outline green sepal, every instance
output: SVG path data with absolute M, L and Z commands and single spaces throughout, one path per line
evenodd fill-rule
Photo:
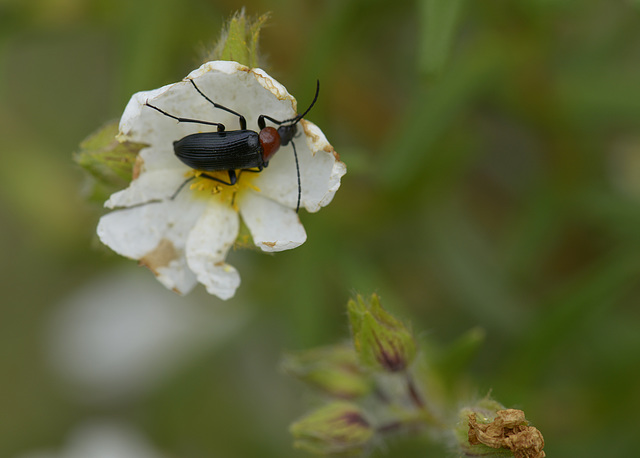
M 91 174 L 95 181 L 89 193 L 89 200 L 103 200 L 112 193 L 128 186 L 132 178 L 134 167 L 139 151 L 149 145 L 126 141 L 122 142 L 115 139 L 118 132 L 118 121 L 112 121 L 103 126 L 86 138 L 80 145 L 80 150 L 73 155 L 74 161 Z
M 234 250 L 243 249 L 247 249 L 257 251 L 261 251 L 255 244 L 254 240 L 248 227 L 242 218 L 240 218 L 240 224 L 238 234 L 234 242 L 233 247 Z
M 314 411 L 291 425 L 290 431 L 294 438 L 294 447 L 313 453 L 323 455 L 346 456 L 361 455 L 374 435 L 374 430 L 366 419 L 361 409 L 355 404 L 343 401 L 337 401 L 328 404 Z
M 268 12 L 254 19 L 247 18 L 244 9 L 234 14 L 223 28 L 223 31 L 219 40 L 212 52 L 208 54 L 205 60 L 225 60 L 234 61 L 252 68 L 259 66 L 258 51 L 258 46 L 260 31 L 262 27 L 270 17 Z
M 289 354 L 285 355 L 282 362 L 282 368 L 290 375 L 297 378 L 313 388 L 331 396 L 344 399 L 352 399 L 364 396 L 370 393 L 373 387 L 373 380 L 363 372 L 358 362 L 357 356 L 352 346 L 343 344 L 337 344 Z

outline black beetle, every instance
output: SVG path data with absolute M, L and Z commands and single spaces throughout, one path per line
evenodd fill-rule
M 304 113 L 293 118 L 281 121 L 266 115 L 259 115 L 258 122 L 260 133 L 247 129 L 245 117 L 238 113 L 213 101 L 200 90 L 192 79 L 189 80 L 198 93 L 215 107 L 239 117 L 240 130 L 225 131 L 225 124 L 180 117 L 170 114 L 146 101 L 145 105 L 179 122 L 193 123 L 217 126 L 217 131 L 191 134 L 173 142 L 175 154 L 182 162 L 194 169 L 202 171 L 227 171 L 229 176 L 228 182 L 204 173 L 198 175 L 228 185 L 234 185 L 237 181 L 236 170 L 252 172 L 260 172 L 268 165 L 271 158 L 281 146 L 287 146 L 290 142 L 293 146 L 298 182 L 298 195 L 296 213 L 299 209 L 301 196 L 300 175 L 297 154 L 293 140 L 297 133 L 297 123 L 308 113 L 315 103 L 319 94 L 319 82 L 318 80 L 314 99 Z M 278 129 L 266 126 L 266 119 L 278 125 Z M 180 186 L 173 199 L 186 183 L 196 177 L 192 177 Z

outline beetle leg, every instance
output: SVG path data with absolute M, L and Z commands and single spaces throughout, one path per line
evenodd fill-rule
M 199 120 L 188 118 L 177 117 L 177 116 L 170 114 L 159 108 L 146 102 L 145 101 L 145 105 L 157 111 L 166 116 L 176 120 L 179 122 L 188 123 L 194 123 L 208 125 L 213 125 L 218 127 L 218 131 L 224 131 L 225 127 L 223 124 L 219 123 Z
M 265 119 L 267 119 L 272 122 L 278 125 L 291 121 L 296 119 L 297 118 L 293 118 L 289 120 L 281 121 L 275 119 L 266 115 L 260 115 L 258 119 L 258 124 L 261 129 L 264 128 L 265 124 Z
M 193 79 L 189 79 L 193 86 L 201 96 L 209 102 L 214 105 L 215 108 L 221 109 L 235 115 L 239 117 L 240 129 L 242 130 L 246 130 L 246 120 L 244 116 L 228 108 L 213 101 L 200 90 L 196 85 Z
M 266 115 L 259 115 L 258 120 L 258 125 L 260 129 L 261 130 L 265 128 L 266 124 L 265 119 L 266 119 L 274 123 L 274 124 L 281 125 L 288 122 L 295 120 L 297 118 L 293 118 L 288 120 L 280 121 Z
M 230 185 L 235 185 L 237 181 L 237 177 L 235 171 L 236 170 L 228 170 L 229 177 L 230 181 Z
M 264 167 L 260 166 L 256 168 L 258 169 L 243 169 L 240 171 L 245 172 L 258 173 L 262 171 Z
M 198 176 L 208 179 L 224 184 L 228 186 L 232 186 L 236 184 L 237 180 L 237 176 L 236 175 L 235 170 L 228 170 L 229 178 L 229 182 L 225 182 L 224 180 L 220 179 L 204 173 L 203 173 Z
M 196 175 L 190 177 L 183 181 L 173 194 L 167 199 L 173 201 L 187 184 L 196 178 Z M 154 199 L 149 201 L 136 204 L 126 207 L 122 207 L 122 209 L 129 209 L 143 206 L 155 203 L 161 203 L 166 201 L 163 199 Z M 120 206 L 116 208 L 121 208 Z
M 170 200 L 174 200 L 180 192 L 185 186 L 188 183 L 196 178 L 195 175 L 186 179 L 178 188 L 173 194 L 170 198 Z

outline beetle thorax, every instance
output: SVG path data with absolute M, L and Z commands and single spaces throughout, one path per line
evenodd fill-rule
M 265 127 L 260 131 L 259 136 L 260 143 L 262 147 L 263 151 L 263 160 L 265 165 L 277 151 L 281 145 L 281 141 L 280 136 L 278 132 L 275 128 L 271 127 Z

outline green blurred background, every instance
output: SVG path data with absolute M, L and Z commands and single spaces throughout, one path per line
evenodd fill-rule
M 267 457 L 304 456 L 292 450 L 287 425 L 313 405 L 301 386 L 278 371 L 280 352 L 332 343 L 349 335 L 344 306 L 353 291 L 381 293 L 385 306 L 410 321 L 420 337 L 447 343 L 476 325 L 486 330 L 486 342 L 470 370 L 480 397 L 489 391 L 506 406 L 521 408 L 545 436 L 547 456 L 637 456 L 640 362 L 640 8 L 638 0 L 350 1 L 111 0 L 1 0 L 0 5 L 0 244 L 2 248 L 0 316 L 0 457 L 16 457 L 32 450 L 64 450 L 74 430 L 91 418 L 131 425 L 164 457 Z M 118 118 L 132 93 L 178 81 L 201 62 L 201 55 L 217 39 L 222 23 L 243 4 L 250 15 L 273 12 L 260 42 L 268 71 L 302 102 L 310 99 L 316 78 L 323 82 L 320 98 L 309 118 L 321 127 L 349 169 L 332 204 L 316 215 L 300 214 L 309 236 L 305 246 L 269 257 L 253 251 L 232 252 L 229 261 L 239 269 L 243 282 L 235 298 L 225 303 L 205 294 L 202 287 L 184 299 L 163 288 L 150 273 L 100 247 L 94 228 L 103 209 L 84 200 L 85 175 L 70 159 L 80 141 L 106 121 Z M 209 329 L 225 337 L 204 337 L 187 349 L 177 363 L 133 394 L 110 396 L 108 379 L 98 388 L 65 375 L 65 348 L 83 350 L 76 341 L 60 346 L 70 328 L 60 325 L 71 309 L 91 302 L 96 316 L 113 303 L 126 311 L 129 302 L 165 303 L 173 311 L 188 307 L 217 324 Z M 415 440 L 395 439 L 383 456 L 448 456 L 446 450 Z M 154 321 L 126 333 L 134 337 L 158 327 Z M 187 326 L 172 345 L 194 337 Z

